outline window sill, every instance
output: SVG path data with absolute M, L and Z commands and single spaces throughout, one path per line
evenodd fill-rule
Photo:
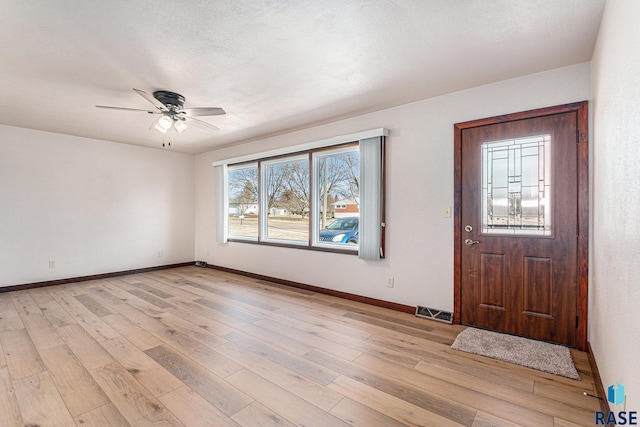
M 311 246 L 307 244 L 286 243 L 270 241 L 261 241 L 244 239 L 232 238 L 228 238 L 228 242 L 233 243 L 238 243 L 258 245 L 274 247 L 279 247 L 293 249 L 298 249 L 314 251 L 353 255 L 358 255 L 358 249 L 344 249 L 325 246 Z

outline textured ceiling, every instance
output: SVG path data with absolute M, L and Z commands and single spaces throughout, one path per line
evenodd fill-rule
M 181 134 L 170 133 L 172 151 L 199 153 L 238 142 L 281 133 L 497 81 L 591 60 L 605 0 L 276 0 L 177 0 L 165 2 L 133 0 L 88 0 L 73 2 L 66 0 L 3 0 L 0 9 L 0 124 L 160 148 L 164 135 L 148 128 L 155 118 L 145 113 L 96 109 L 95 104 L 146 109 L 151 106 L 131 89 L 175 91 L 186 97 L 185 107 L 223 107 L 228 115 L 201 118 L 220 128 L 220 132 L 191 127 Z

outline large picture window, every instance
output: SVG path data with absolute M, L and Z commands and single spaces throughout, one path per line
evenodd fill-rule
M 288 153 L 262 157 L 244 161 L 214 164 L 217 168 L 218 192 L 217 241 L 221 243 L 228 241 L 246 242 L 358 254 L 363 259 L 378 259 L 383 256 L 382 237 L 384 224 L 383 207 L 383 169 L 384 139 L 383 135 Z

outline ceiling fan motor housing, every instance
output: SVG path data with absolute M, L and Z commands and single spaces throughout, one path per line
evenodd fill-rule
M 181 110 L 186 99 L 180 94 L 168 91 L 155 91 L 152 96 L 171 110 Z

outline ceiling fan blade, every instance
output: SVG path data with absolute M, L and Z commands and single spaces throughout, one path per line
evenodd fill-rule
M 208 116 L 223 115 L 227 113 L 221 108 L 215 107 L 198 107 L 194 108 L 181 109 L 181 112 L 184 112 L 191 116 Z
M 158 119 L 154 120 L 149 127 L 149 131 L 151 131 L 153 129 L 160 119 L 159 117 Z
M 167 107 L 151 95 L 145 91 L 133 88 L 134 91 L 146 100 L 151 103 L 157 108 L 161 111 L 166 112 L 164 111 L 169 111 Z
M 197 119 L 193 117 L 188 116 L 184 116 L 184 117 L 189 123 L 202 128 L 212 130 L 220 130 L 219 128 L 213 125 L 199 119 Z
M 94 107 L 100 108 L 117 110 L 132 111 L 145 112 L 151 114 L 159 114 L 159 112 L 157 111 L 148 110 L 131 108 L 120 107 L 108 106 L 97 105 Z

